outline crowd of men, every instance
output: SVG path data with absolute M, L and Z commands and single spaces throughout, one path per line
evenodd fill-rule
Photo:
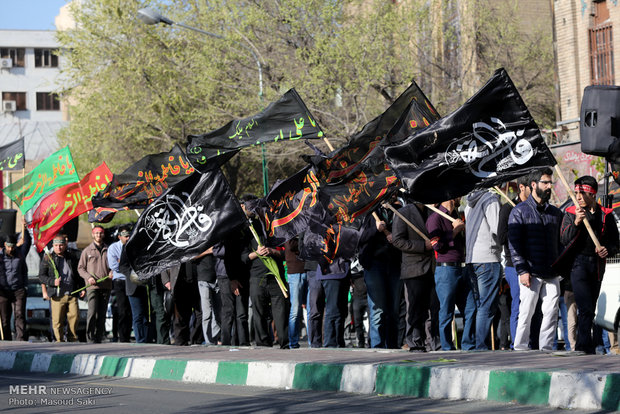
M 303 234 L 281 246 L 268 246 L 263 224 L 244 205 L 255 196 L 242 196 L 242 206 L 259 240 L 247 228 L 238 230 L 187 263 L 141 281 L 127 263 L 125 246 L 132 229 L 125 225 L 118 230 L 117 241 L 108 246 L 104 242 L 105 230 L 97 225 L 92 231 L 93 242 L 80 253 L 67 248 L 67 235 L 60 233 L 53 238 L 52 251 L 42 257 L 39 273 L 45 299 L 50 299 L 53 334 L 57 341 L 77 341 L 78 297 L 87 300 L 86 341 L 100 344 L 106 337 L 106 313 L 112 292 L 118 309 L 116 336 L 120 342 L 130 342 L 132 330 L 136 342 L 183 345 L 196 344 L 300 348 L 302 324 L 306 326 L 308 347 L 345 347 L 345 322 L 349 313 L 349 293 L 352 288 L 352 317 L 359 346 L 427 351 L 441 350 L 556 349 L 559 308 L 566 309 L 568 320 L 566 348 L 592 354 L 603 344 L 603 331 L 592 322 L 607 258 L 618 253 L 620 240 L 613 212 L 596 202 L 598 184 L 592 176 L 577 178 L 574 189 L 578 203 L 564 212 L 550 203 L 554 171 L 545 168 L 517 181 L 518 193 L 512 203 L 501 204 L 499 194 L 484 189 L 467 195 L 463 217 L 459 211 L 460 198 L 448 200 L 433 207 L 391 200 L 397 212 L 381 207 L 366 222 L 361 235 L 358 256 L 354 260 L 338 258 L 328 265 L 299 260 L 299 251 L 304 242 Z M 7 239 L 0 254 L 0 310 L 4 339 L 11 339 L 10 318 L 14 311 L 16 340 L 25 340 L 24 328 L 27 275 L 25 258 L 32 241 L 26 230 L 18 241 L 12 236 Z M 264 260 L 272 257 L 282 276 L 286 265 L 286 295 Z M 455 338 L 454 321 L 456 308 L 463 319 L 462 336 Z M 368 337 L 364 337 L 363 310 L 368 309 Z M 591 226 L 595 238 L 590 235 L 586 226 Z

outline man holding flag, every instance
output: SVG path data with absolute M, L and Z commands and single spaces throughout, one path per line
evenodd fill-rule
M 31 245 L 32 240 L 28 231 L 24 228 L 20 241 L 18 243 L 16 235 L 9 235 L 4 243 L 4 249 L 0 251 L 0 257 L 2 265 L 2 270 L 0 273 L 0 315 L 2 322 L 2 329 L 4 340 L 11 340 L 10 320 L 13 308 L 15 311 L 15 320 L 16 340 L 21 341 L 26 340 L 25 324 L 26 308 L 27 284 L 28 275 L 27 277 L 26 257 Z
M 81 255 L 78 265 L 78 270 L 79 274 L 85 281 L 88 287 L 87 292 L 88 311 L 87 322 L 87 341 L 90 343 L 101 343 L 105 333 L 105 323 L 107 307 L 112 287 L 112 274 L 107 262 L 107 246 L 104 242 L 104 229 L 100 226 L 95 226 L 92 230 L 93 242 L 84 249 Z

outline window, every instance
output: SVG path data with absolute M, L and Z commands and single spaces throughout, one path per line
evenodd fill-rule
M 12 63 L 13 67 L 24 67 L 25 57 L 24 59 L 25 53 L 25 48 L 0 48 L 0 58 L 8 58 L 12 59 Z
M 16 103 L 16 109 L 19 110 L 26 110 L 26 93 L 24 92 L 3 92 L 2 95 L 2 100 L 5 101 L 15 101 Z
M 591 82 L 592 85 L 614 85 L 613 44 L 613 35 L 612 24 L 609 18 L 609 11 L 607 7 L 606 1 L 593 3 L 594 15 L 593 23 L 589 31 L 590 60 Z
M 52 49 L 34 49 L 35 63 L 35 67 L 58 67 L 58 57 L 55 53 L 56 51 Z
M 60 102 L 57 94 L 53 93 L 43 92 L 36 92 L 36 102 L 37 100 L 36 108 L 37 110 L 46 111 L 44 110 L 51 111 L 56 111 L 60 110 Z

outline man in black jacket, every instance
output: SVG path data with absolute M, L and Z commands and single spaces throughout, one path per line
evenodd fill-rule
M 39 280 L 47 286 L 51 302 L 53 330 L 57 342 L 64 342 L 65 322 L 68 326 L 66 336 L 67 342 L 77 342 L 77 328 L 79 316 L 78 297 L 84 297 L 85 290 L 75 294 L 70 293 L 84 286 L 84 281 L 79 275 L 77 269 L 79 258 L 67 249 L 67 240 L 65 234 L 57 234 L 53 240 L 53 252 L 45 255 L 41 261 L 39 272 Z
M 605 271 L 606 258 L 615 255 L 619 249 L 619 238 L 617 226 L 611 209 L 605 208 L 596 202 L 596 195 L 598 188 L 596 178 L 589 176 L 584 176 L 577 179 L 574 183 L 578 206 L 572 206 L 567 209 L 562 221 L 561 230 L 561 241 L 565 249 L 559 262 L 572 260 L 570 276 L 578 312 L 578 329 L 575 350 L 593 354 L 597 345 L 602 345 L 602 335 L 601 328 L 593 324 L 594 312 L 601 286 L 601 282 Z M 596 247 L 587 231 L 584 223 L 586 216 L 602 246 Z

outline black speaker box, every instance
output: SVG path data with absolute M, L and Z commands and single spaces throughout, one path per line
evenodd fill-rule
M 0 238 L 6 239 L 6 236 L 15 234 L 16 218 L 17 210 L 11 209 L 0 209 Z
M 582 152 L 588 154 L 605 157 L 610 155 L 612 145 L 620 136 L 620 86 L 594 85 L 585 88 L 580 113 L 580 125 L 581 147 Z

